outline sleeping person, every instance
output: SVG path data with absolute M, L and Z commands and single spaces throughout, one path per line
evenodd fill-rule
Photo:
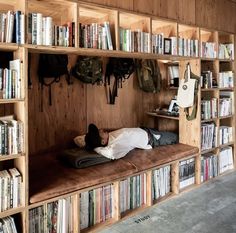
M 87 150 L 94 150 L 98 153 L 110 159 L 118 159 L 123 157 L 130 151 L 135 148 L 144 149 L 151 149 L 158 146 L 165 145 L 174 144 L 178 142 L 178 137 L 175 133 L 169 132 L 160 132 L 155 129 L 147 128 L 123 128 L 113 131 L 109 132 L 103 129 L 98 129 L 96 125 L 90 124 L 88 128 L 88 132 L 85 137 L 85 146 Z

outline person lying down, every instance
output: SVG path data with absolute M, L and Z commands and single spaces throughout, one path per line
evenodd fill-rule
M 113 160 L 118 159 L 123 157 L 130 151 L 135 148 L 144 149 L 151 149 L 155 147 L 165 145 L 174 144 L 178 143 L 178 135 L 174 133 L 170 132 L 160 132 L 155 129 L 147 128 L 123 128 L 113 131 L 109 132 L 103 129 L 98 129 L 95 124 L 90 124 L 88 128 L 88 132 L 85 137 L 85 148 L 88 150 L 93 150 L 97 152 L 97 153 L 106 157 Z

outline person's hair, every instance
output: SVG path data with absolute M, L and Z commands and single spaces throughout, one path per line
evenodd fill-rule
M 94 124 L 90 124 L 88 128 L 88 132 L 85 137 L 86 147 L 87 150 L 93 150 L 94 148 L 102 146 L 101 142 L 101 138 L 99 134 L 99 131 L 96 125 Z

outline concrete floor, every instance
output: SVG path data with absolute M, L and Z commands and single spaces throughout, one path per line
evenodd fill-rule
M 100 233 L 236 233 L 236 172 L 233 172 L 217 178 L 191 191 L 187 192 L 152 207 L 136 215 L 102 230 Z

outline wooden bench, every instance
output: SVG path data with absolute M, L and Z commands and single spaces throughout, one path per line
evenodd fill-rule
M 182 144 L 178 144 L 172 145 L 158 147 L 151 150 L 147 150 L 133 149 L 128 155 L 121 159 L 98 165 L 82 169 L 77 169 L 68 167 L 63 164 L 57 159 L 55 154 L 48 154 L 33 156 L 30 159 L 29 173 L 30 173 L 29 185 L 30 189 L 29 191 L 30 201 L 31 204 L 36 203 L 77 191 L 95 186 L 101 184 L 103 184 L 134 175 L 138 173 L 146 171 L 156 167 L 186 158 L 191 156 L 195 156 L 198 152 L 198 148 Z

